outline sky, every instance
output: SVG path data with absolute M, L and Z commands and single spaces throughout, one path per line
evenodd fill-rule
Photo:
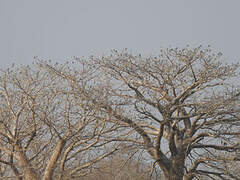
M 160 48 L 175 47 L 184 47 L 188 44 L 195 47 L 201 45 L 205 46 L 210 45 L 214 50 L 223 52 L 226 59 L 232 62 L 240 62 L 240 9 L 240 0 L 178 0 L 40 0 L 0 0 L 0 67 L 5 68 L 13 63 L 18 64 L 29 64 L 33 62 L 33 57 L 37 56 L 41 59 L 63 62 L 69 60 L 74 56 L 80 57 L 93 55 L 97 56 L 101 56 L 109 53 L 111 49 L 119 49 L 128 48 L 130 52 L 135 52 L 149 55 L 158 54 Z

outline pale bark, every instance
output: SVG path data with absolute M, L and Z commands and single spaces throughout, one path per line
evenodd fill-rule
M 18 159 L 19 165 L 23 172 L 23 176 L 25 180 L 38 180 L 38 176 L 34 169 L 31 165 L 27 157 L 20 146 L 18 145 L 16 145 L 16 149 L 18 153 Z
M 51 157 L 47 165 L 44 173 L 43 180 L 52 180 L 53 178 L 53 174 L 55 167 L 57 161 L 65 145 L 66 141 L 62 139 L 59 139 L 59 140 L 56 147 L 54 152 Z

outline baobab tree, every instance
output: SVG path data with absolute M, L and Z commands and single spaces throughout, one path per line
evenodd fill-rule
M 0 158 L 1 170 L 1 177 L 7 178 L 33 180 L 42 179 L 46 180 L 55 179 L 71 179 L 80 177 L 90 172 L 95 163 L 117 151 L 120 147 L 115 146 L 111 141 L 105 142 L 102 137 L 112 135 L 112 131 L 117 129 L 115 125 L 107 126 L 103 119 L 99 120 L 99 117 L 103 118 L 96 109 L 90 108 L 87 100 L 70 92 L 70 84 L 60 77 L 49 73 L 46 69 L 42 69 L 36 65 L 15 67 L 6 70 L 2 70 L 0 74 L 0 146 L 1 154 Z M 111 143 L 111 148 L 108 148 L 108 143 Z M 85 80 L 82 80 L 83 85 Z
M 86 60 L 76 58 L 76 62 L 80 68 L 76 72 L 76 67 L 69 72 L 42 62 L 39 64 L 44 64 L 52 72 L 66 80 L 73 86 L 72 91 L 86 98 L 91 103 L 91 107 L 97 110 L 107 117 L 107 121 L 120 126 L 125 126 L 125 131 L 128 130 L 131 135 L 127 134 L 129 142 L 133 142 L 138 145 L 137 147 L 146 151 L 153 160 L 153 167 L 157 166 L 163 171 L 166 180 L 186 180 L 197 179 L 201 177 L 216 179 L 238 179 L 239 177 L 233 173 L 227 170 L 225 164 L 240 161 L 238 154 L 240 147 L 238 139 L 239 135 L 240 119 L 239 97 L 240 97 L 239 85 L 238 64 L 227 64 L 223 59 L 221 53 L 212 52 L 210 48 L 201 48 L 203 47 L 191 48 L 187 47 L 182 49 L 162 49 L 159 56 L 144 57 L 140 55 L 133 55 L 125 51 L 120 52 L 114 51 L 112 55 L 99 58 L 92 57 Z M 84 87 L 79 83 L 80 77 L 78 74 L 84 71 L 91 71 L 89 79 L 90 83 Z M 231 156 L 225 156 L 223 152 L 227 152 Z

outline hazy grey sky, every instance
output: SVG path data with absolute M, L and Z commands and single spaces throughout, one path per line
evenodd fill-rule
M 240 57 L 240 0 L 132 0 L 0 0 L 0 67 L 5 67 L 14 62 L 18 64 L 23 63 L 25 64 L 33 62 L 33 56 L 61 61 L 69 60 L 73 56 L 78 56 L 101 55 L 114 48 L 119 49 L 125 48 L 147 54 L 151 53 L 156 54 L 161 47 L 193 45 L 210 45 L 215 49 L 223 52 L 225 56 L 232 60 L 239 61 Z

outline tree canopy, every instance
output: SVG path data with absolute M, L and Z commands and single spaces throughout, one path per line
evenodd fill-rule
M 48 61 L 37 59 L 33 65 L 14 68 L 2 71 L 0 77 L 0 91 L 1 97 L 0 109 L 1 115 L 0 124 L 0 145 L 1 155 L 0 162 L 6 170 L 1 172 L 3 177 L 13 174 L 19 179 L 59 179 L 78 178 L 94 172 L 102 166 L 96 165 L 103 161 L 107 164 L 110 157 L 120 154 L 133 152 L 139 155 L 152 167 L 148 169 L 150 180 L 154 169 L 161 170 L 166 180 L 186 180 L 206 178 L 213 179 L 240 179 L 239 174 L 232 171 L 231 166 L 239 167 L 240 133 L 240 94 L 239 65 L 226 63 L 221 53 L 213 52 L 210 48 L 196 47 L 162 49 L 159 55 L 146 57 L 132 54 L 125 50 L 119 52 L 115 50 L 111 55 L 102 57 L 76 58 L 71 62 L 63 64 L 55 64 Z M 140 161 L 132 160 L 136 163 Z

